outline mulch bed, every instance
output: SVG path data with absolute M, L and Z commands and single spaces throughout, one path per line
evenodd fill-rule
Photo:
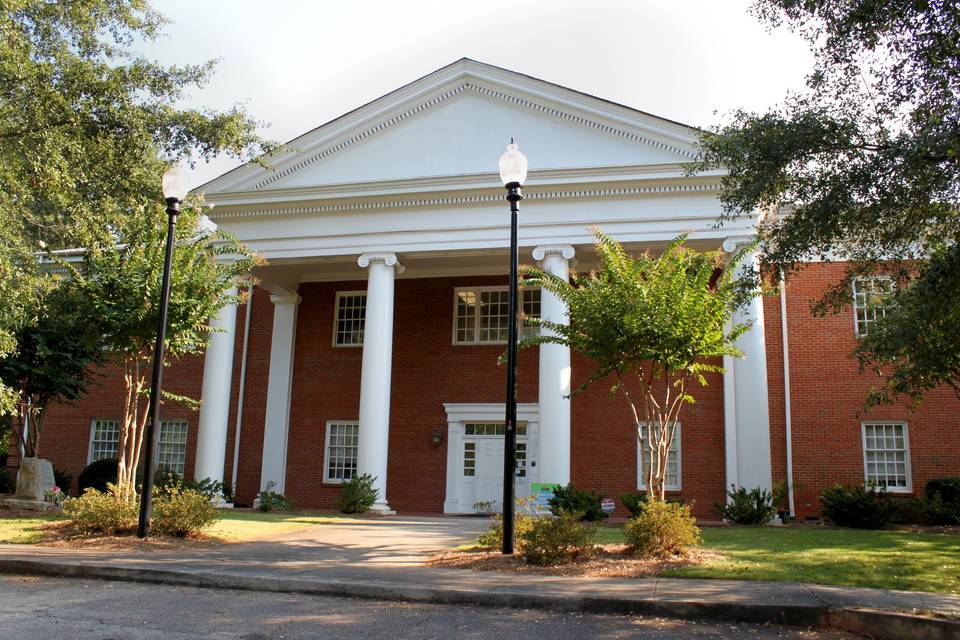
M 620 544 L 597 545 L 594 552 L 556 566 L 539 566 L 527 564 L 519 554 L 504 556 L 498 550 L 476 549 L 441 552 L 427 560 L 426 566 L 435 567 L 531 574 L 590 577 L 623 577 L 638 578 L 654 576 L 664 570 L 703 563 L 708 560 L 719 557 L 716 553 L 694 548 L 687 555 L 662 559 L 638 557 L 627 552 L 627 546 Z
M 151 534 L 147 539 L 141 539 L 132 533 L 124 535 L 110 535 L 83 533 L 79 532 L 68 521 L 55 521 L 40 526 L 45 536 L 39 545 L 73 549 L 92 549 L 126 551 L 161 551 L 203 549 L 221 545 L 218 540 L 201 534 L 184 538 L 156 535 Z

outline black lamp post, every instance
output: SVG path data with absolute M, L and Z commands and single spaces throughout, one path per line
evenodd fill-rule
M 168 305 L 170 288 L 170 276 L 175 235 L 175 229 L 181 203 L 187 192 L 187 172 L 181 166 L 174 166 L 163 175 L 162 184 L 168 218 L 168 225 L 157 334 L 154 353 L 149 404 L 149 417 L 143 455 L 143 484 L 137 534 L 139 538 L 145 538 L 149 532 L 152 509 L 152 495 L 155 470 L 156 440 L 159 433 L 160 416 L 159 412 Z
M 507 199 L 510 203 L 511 213 L 511 225 L 508 318 L 507 380 L 506 399 L 504 449 L 503 504 L 503 536 L 502 553 L 506 555 L 512 554 L 514 549 L 515 444 L 516 440 L 516 390 L 518 315 L 518 224 L 519 202 L 522 198 L 521 190 L 527 174 L 527 160 L 512 139 L 505 152 L 499 159 L 500 176 L 507 190 Z

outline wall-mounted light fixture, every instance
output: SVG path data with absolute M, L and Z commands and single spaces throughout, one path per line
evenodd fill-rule
M 439 428 L 434 428 L 431 438 L 431 441 L 434 447 L 439 447 L 442 441 L 442 430 Z

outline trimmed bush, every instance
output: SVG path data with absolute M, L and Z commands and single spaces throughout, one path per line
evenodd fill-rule
M 632 517 L 636 517 L 642 514 L 646 506 L 651 500 L 650 496 L 645 492 L 627 492 L 621 494 L 621 501 L 624 507 L 628 510 Z M 684 499 L 677 497 L 666 498 L 666 502 L 682 505 L 687 504 Z
M 196 492 L 206 496 L 209 501 L 214 501 L 222 498 L 228 502 L 232 500 L 229 484 L 207 478 L 198 481 L 186 479 L 169 468 L 161 467 L 155 475 L 154 483 L 155 491 L 161 493 L 173 488 L 183 491 L 188 490 Z
M 925 496 L 931 499 L 938 495 L 942 502 L 957 505 L 960 509 L 960 477 L 930 479 L 925 486 Z
M 260 512 L 281 511 L 287 511 L 292 509 L 292 501 L 286 498 L 281 494 L 271 490 L 275 486 L 275 482 L 269 481 L 266 489 L 260 492 L 255 500 L 255 506 Z
M 820 496 L 824 515 L 839 526 L 868 529 L 877 529 L 889 524 L 894 508 L 887 493 L 873 485 L 866 487 L 862 485 L 842 485 L 838 484 L 823 491 Z
M 601 506 L 602 497 L 596 491 L 582 490 L 577 488 L 571 483 L 564 487 L 557 487 L 549 501 L 551 513 L 556 516 L 563 514 L 577 514 L 580 520 L 595 522 L 607 518 L 608 514 L 604 513 Z
M 153 505 L 153 513 L 151 523 L 152 530 L 158 534 L 182 537 L 196 533 L 213 523 L 216 519 L 216 511 L 207 495 L 191 489 L 183 489 L 172 487 L 157 496 Z
M 727 494 L 730 499 L 728 503 L 714 502 L 714 508 L 723 519 L 740 525 L 765 525 L 776 515 L 778 501 L 770 491 L 758 487 L 748 491 L 743 487 L 732 486 Z
M 626 523 L 624 531 L 625 537 L 633 552 L 639 555 L 662 557 L 685 554 L 690 547 L 701 542 L 700 531 L 688 506 L 659 500 L 649 501 L 641 514 Z
M 376 478 L 368 473 L 353 477 L 342 485 L 342 491 L 333 504 L 340 512 L 347 514 L 359 514 L 366 513 L 379 497 L 379 490 L 372 486 Z
M 6 468 L 0 467 L 0 494 L 9 494 L 14 492 L 15 488 L 15 483 L 9 472 Z
M 116 534 L 132 532 L 137 527 L 138 513 L 138 504 L 134 501 L 126 501 L 114 494 L 114 486 L 111 482 L 106 493 L 92 488 L 86 490 L 82 496 L 65 500 L 63 506 L 63 513 L 80 533 L 95 533 Z
M 91 488 L 102 493 L 108 491 L 108 484 L 114 484 L 117 482 L 118 460 L 115 458 L 105 458 L 93 462 L 86 466 L 81 472 L 78 479 L 78 492 L 80 496 L 83 496 L 86 490 Z
M 516 535 L 521 554 L 525 561 L 531 564 L 545 566 L 556 564 L 574 559 L 593 550 L 597 524 L 583 524 L 577 514 L 562 513 L 553 517 L 535 517 Z

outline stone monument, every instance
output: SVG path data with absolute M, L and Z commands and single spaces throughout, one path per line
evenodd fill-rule
M 6 500 L 6 505 L 11 508 L 42 511 L 53 509 L 53 505 L 45 500 L 45 493 L 56 485 L 52 464 L 48 460 L 36 458 L 24 458 L 20 462 L 15 498 Z

